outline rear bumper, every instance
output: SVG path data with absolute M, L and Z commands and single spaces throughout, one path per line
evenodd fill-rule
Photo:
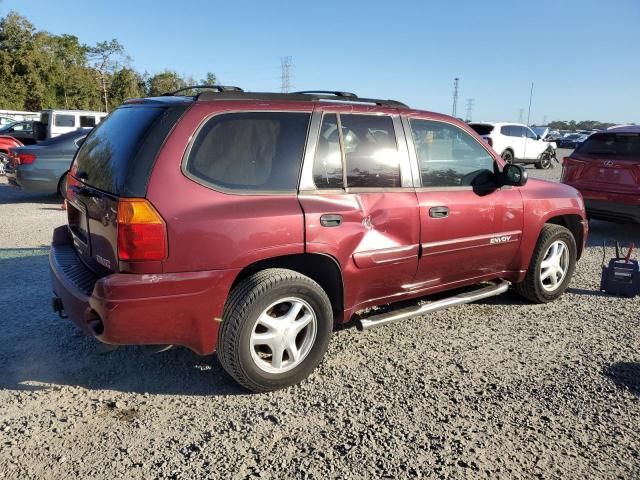
M 105 343 L 121 345 L 144 344 L 165 344 L 182 345 L 202 355 L 214 352 L 216 348 L 218 331 L 227 294 L 239 270 L 230 270 L 160 274 L 112 274 L 99 279 L 84 265 L 77 255 L 69 237 L 66 225 L 55 229 L 50 256 L 50 266 L 54 295 L 60 298 L 65 312 L 82 330 Z
M 581 190 L 585 203 L 586 212 L 589 217 L 604 220 L 622 222 L 631 222 L 640 223 L 640 196 L 589 191 Z
M 28 192 L 50 194 L 58 193 L 57 190 L 60 177 L 55 175 L 55 172 L 52 171 L 45 174 L 41 171 L 35 171 L 31 165 L 22 165 L 13 167 L 7 166 L 7 178 L 10 184 Z

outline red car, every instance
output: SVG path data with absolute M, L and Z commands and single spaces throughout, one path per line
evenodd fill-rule
M 22 142 L 12 137 L 4 135 L 0 135 L 0 175 L 4 175 L 6 171 L 5 169 L 10 161 L 10 153 L 9 151 L 11 148 L 23 146 Z
M 172 95 L 128 101 L 93 130 L 78 151 L 67 180 L 68 224 L 55 230 L 50 257 L 55 311 L 67 315 L 88 333 L 110 344 L 171 344 L 185 346 L 202 355 L 217 351 L 222 366 L 241 384 L 254 391 L 274 390 L 301 381 L 321 362 L 334 326 L 355 319 L 360 328 L 372 327 L 503 293 L 512 284 L 518 293 L 535 303 L 553 301 L 565 291 L 587 238 L 587 223 L 581 196 L 575 189 L 553 182 L 527 179 L 524 168 L 507 164 L 467 126 L 453 117 L 411 109 L 396 101 L 361 98 L 345 92 L 251 93 L 232 87 L 214 87 L 218 90 L 191 96 Z M 448 297 L 424 305 L 363 317 L 363 309 L 454 289 Z
M 564 160 L 561 181 L 579 190 L 583 195 L 588 217 L 611 221 L 640 223 L 640 126 L 624 126 L 593 134 Z

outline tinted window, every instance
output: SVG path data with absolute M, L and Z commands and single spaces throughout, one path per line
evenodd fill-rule
M 488 178 L 494 171 L 494 160 L 489 154 L 471 135 L 459 128 L 442 122 L 412 119 L 410 123 L 418 160 L 422 183 L 423 187 L 447 187 L 468 186 L 476 184 L 479 180 Z
M 502 126 L 501 129 L 501 134 L 507 136 L 513 136 L 512 131 L 510 126 Z
M 326 114 L 323 118 L 319 137 L 314 159 L 313 172 L 314 182 L 317 188 L 343 188 L 343 178 L 342 159 L 340 147 L 337 118 L 336 114 Z
M 392 188 L 401 186 L 399 158 L 392 118 L 385 116 L 363 115 L 349 115 L 340 115 L 343 146 L 346 164 L 347 186 L 354 187 Z
M 96 125 L 96 121 L 95 116 L 80 116 L 80 127 L 93 127 Z
M 87 183 L 95 187 L 112 193 L 133 196 L 142 196 L 146 187 L 146 182 L 150 169 L 150 165 L 144 165 L 144 186 L 129 187 L 137 178 L 129 172 L 137 168 L 136 156 L 144 139 L 145 134 L 156 120 L 161 120 L 166 109 L 150 107 L 124 107 L 115 110 L 93 130 L 79 149 L 74 166 L 77 170 L 87 173 Z
M 310 115 L 305 113 L 254 112 L 215 115 L 203 126 L 191 148 L 187 164 L 187 172 L 212 185 L 228 189 L 255 191 L 296 191 L 301 163 Z
M 72 115 L 57 114 L 54 118 L 55 118 L 55 126 L 62 127 L 74 127 L 75 125 L 75 117 L 76 116 Z
M 513 125 L 510 127 L 511 131 L 511 136 L 518 137 L 524 137 L 525 135 L 524 128 L 520 126 Z
M 49 118 L 49 113 L 41 113 L 40 120 L 45 126 L 48 126 L 50 117 Z
M 494 127 L 494 126 L 486 124 L 469 124 L 470 127 L 480 135 L 488 135 L 493 131 Z M 505 135 L 504 131 L 501 131 L 502 134 Z M 503 129 L 505 128 L 504 126 Z
M 71 144 L 76 141 L 79 137 L 85 137 L 89 131 L 87 129 L 83 130 L 79 130 L 74 131 L 70 132 L 38 142 L 38 145 L 43 146 L 55 145 L 65 143 Z
M 598 133 L 590 136 L 580 145 L 576 151 L 582 154 L 621 156 L 630 156 L 640 158 L 640 134 L 632 133 Z
M 520 127 L 523 128 L 528 139 L 537 139 L 537 135 L 529 128 Z

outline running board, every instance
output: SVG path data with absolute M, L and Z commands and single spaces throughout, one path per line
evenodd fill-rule
M 473 302 L 501 294 L 507 291 L 510 285 L 510 282 L 502 280 L 495 282 L 488 282 L 491 284 L 476 290 L 459 294 L 455 296 L 436 301 L 420 306 L 407 308 L 393 312 L 375 315 L 365 318 L 359 320 L 357 324 L 358 330 L 364 330 L 398 321 L 404 320 L 418 316 L 448 308 L 454 306 Z

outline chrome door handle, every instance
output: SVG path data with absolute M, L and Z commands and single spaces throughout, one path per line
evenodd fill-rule
M 320 217 L 320 224 L 325 227 L 336 227 L 340 225 L 342 221 L 342 215 L 336 214 L 325 214 Z
M 444 218 L 448 216 L 450 211 L 448 207 L 444 206 L 438 206 L 434 207 L 429 208 L 429 216 L 433 218 Z

